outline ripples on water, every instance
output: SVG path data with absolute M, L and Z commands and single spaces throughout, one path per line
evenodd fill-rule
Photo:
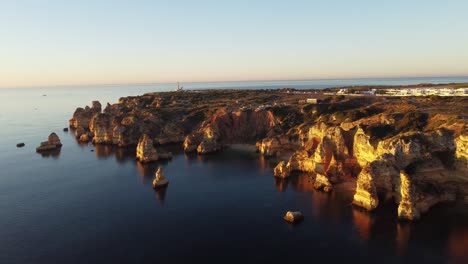
M 135 161 L 135 150 L 78 143 L 70 132 L 62 132 L 75 108 L 96 99 L 113 102 L 123 95 L 140 94 L 149 90 L 122 89 L 118 90 L 63 90 L 55 89 L 0 91 L 2 102 L 0 106 L 0 169 L 0 263 L 31 263 L 166 262 L 194 261 L 206 258 L 220 262 L 252 261 L 287 262 L 306 257 L 305 261 L 316 261 L 411 262 L 466 263 L 468 259 L 468 213 L 466 208 L 457 205 L 437 206 L 416 223 L 397 222 L 396 206 L 389 202 L 371 214 L 351 206 L 352 193 L 339 191 L 328 194 L 314 191 L 310 178 L 304 175 L 284 181 L 274 179 L 272 169 L 275 163 L 256 154 L 232 150 L 205 156 L 185 155 L 178 146 L 166 147 L 175 154 L 174 160 L 144 165 Z M 34 148 L 53 131 L 59 135 L 64 145 L 59 151 L 42 155 L 35 153 Z M 158 166 L 162 166 L 170 182 L 167 189 L 156 191 L 152 190 L 152 179 Z M 306 219 L 298 225 L 290 225 L 281 219 L 286 210 L 301 210 Z M 16 148 L 17 142 L 26 142 L 25 148 Z

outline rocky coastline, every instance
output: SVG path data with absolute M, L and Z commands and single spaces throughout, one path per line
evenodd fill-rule
M 92 102 L 91 107 L 77 108 L 68 122 L 78 141 L 115 145 L 119 147 L 137 147 L 136 159 L 143 163 L 172 158 L 171 154 L 157 148 L 169 144 L 178 144 L 187 152 L 195 152 L 202 155 L 218 152 L 227 146 L 242 144 L 255 145 L 258 153 L 278 162 L 273 174 L 281 180 L 303 172 L 311 175 L 316 189 L 332 193 L 334 186 L 344 183 L 355 184 L 353 204 L 371 212 L 381 205 L 383 200 L 393 200 L 398 208 L 398 218 L 406 220 L 417 220 L 433 206 L 443 202 L 468 201 L 468 140 L 467 119 L 462 109 L 468 109 L 468 100 L 463 98 L 400 98 L 370 97 L 351 98 L 342 96 L 328 97 L 316 91 L 293 93 L 288 89 L 273 90 L 242 90 L 163 92 L 120 98 L 118 104 L 109 104 L 103 109 L 98 101 Z M 309 104 L 303 102 L 312 97 L 315 103 Z

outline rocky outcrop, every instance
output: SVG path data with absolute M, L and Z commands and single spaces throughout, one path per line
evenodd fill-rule
M 278 164 L 274 169 L 274 176 L 278 178 L 286 178 L 290 176 L 290 170 L 287 166 L 287 163 L 284 161 L 282 161 L 278 163 Z
M 161 168 L 159 167 L 156 173 L 155 178 L 153 181 L 153 188 L 158 189 L 156 188 L 161 188 L 166 187 L 169 183 L 169 182 L 165 177 Z
M 300 212 L 296 212 L 288 211 L 283 218 L 286 221 L 292 223 L 296 223 L 301 221 L 304 220 L 304 217 L 302 213 Z
M 453 201 L 457 193 L 464 198 L 468 192 L 454 183 L 464 179 L 466 184 L 468 179 L 462 171 L 466 169 L 467 153 L 467 141 L 463 133 L 454 139 L 452 132 L 445 129 L 440 129 L 424 132 L 417 131 L 400 133 L 392 137 L 382 139 L 371 133 L 369 128 L 372 124 L 349 123 L 345 126 L 334 126 L 319 122 L 310 127 L 308 135 L 302 138 L 302 147 L 291 155 L 287 163 L 281 161 L 274 170 L 275 176 L 280 177 L 296 172 L 309 173 L 315 177 L 314 188 L 325 191 L 331 191 L 334 184 L 350 180 L 356 179 L 356 190 L 353 200 L 353 204 L 370 211 L 379 206 L 379 193 L 386 199 L 392 198 L 399 206 L 399 217 L 403 219 L 415 220 L 432 206 L 439 203 Z M 258 145 L 261 152 L 265 153 L 281 151 L 279 141 L 268 138 Z M 373 129 L 373 133 L 383 133 L 378 131 L 379 127 Z M 387 119 L 380 120 L 387 123 Z
M 440 159 L 450 155 L 455 152 L 455 144 L 450 131 L 438 130 L 427 132 L 413 132 L 403 133 L 396 136 L 379 142 L 371 154 L 363 154 L 361 144 L 369 144 L 364 140 L 354 144 L 358 161 L 364 166 L 358 177 L 356 192 L 353 203 L 368 210 L 374 210 L 378 205 L 378 192 L 394 197 L 399 206 L 398 214 L 401 219 L 415 220 L 419 218 L 421 213 L 426 211 L 435 204 L 454 200 L 456 192 L 451 182 L 456 178 L 449 178 L 457 172 L 447 174 L 443 172 L 431 173 L 422 173 L 435 169 L 443 171 L 451 170 L 449 163 L 444 167 Z M 414 175 L 407 171 L 413 171 Z M 372 155 L 376 158 L 371 160 Z
M 153 144 L 153 140 L 149 138 L 148 134 L 144 134 L 139 141 L 136 151 L 136 159 L 143 163 L 156 161 L 162 159 L 168 159 L 172 158 L 172 154 L 168 153 L 159 153 L 156 149 Z
M 62 144 L 59 138 L 55 133 L 51 133 L 48 138 L 48 141 L 42 142 L 41 143 L 36 149 L 37 152 L 43 152 L 47 151 L 54 150 L 61 147 L 62 145 Z
M 358 177 L 356 189 L 353 199 L 353 204 L 354 204 L 363 208 L 370 211 L 374 210 L 379 204 L 377 189 L 374 183 L 373 174 L 369 166 L 364 168 L 361 172 Z
M 333 189 L 332 185 L 329 180 L 325 175 L 318 173 L 317 172 L 314 184 L 314 188 L 318 190 L 322 190 L 325 192 L 329 192 Z
M 455 168 L 463 173 L 466 177 L 468 180 L 468 132 L 464 132 L 466 133 L 462 134 L 455 139 L 455 143 L 456 147 L 455 156 L 456 161 L 455 162 Z
M 93 143 L 100 144 L 112 144 L 113 142 L 113 126 L 112 128 L 113 121 L 113 117 L 110 115 L 103 113 L 99 113 L 95 115 L 94 115 L 90 122 L 90 131 L 94 133 Z
M 89 128 L 90 123 L 91 119 L 96 113 L 100 113 L 101 111 L 101 104 L 97 101 L 93 101 L 92 103 L 92 107 L 87 106 L 84 108 L 77 108 L 74 113 L 72 118 L 69 121 L 69 125 L 74 128 L 76 128 L 81 127 L 85 129 Z
M 286 135 L 281 135 L 283 136 L 278 136 L 268 137 L 256 143 L 256 147 L 258 152 L 265 156 L 279 156 L 285 153 L 291 152 L 297 150 L 300 146 L 298 142 L 290 139 L 290 137 Z
M 184 149 L 187 153 L 196 149 L 199 154 L 205 154 L 217 151 L 221 149 L 223 145 L 227 144 L 255 142 L 259 138 L 263 137 L 272 133 L 278 121 L 270 111 L 261 110 L 257 111 L 244 111 L 222 112 L 215 115 L 209 120 L 203 123 L 198 131 L 187 136 L 184 142 Z
M 415 202 L 417 196 L 416 192 L 416 188 L 412 182 L 411 182 L 410 178 L 406 172 L 402 171 L 400 173 L 400 182 L 401 180 L 400 188 L 401 200 L 398 207 L 398 217 L 402 219 L 412 220 L 416 220 L 420 218 L 420 213 L 416 206 L 416 200 Z
M 300 172 L 311 173 L 315 175 L 315 188 L 328 192 L 332 190 L 332 182 L 340 182 L 344 176 L 354 170 L 354 164 L 346 161 L 351 158 L 349 147 L 353 143 L 348 141 L 349 135 L 355 131 L 345 131 L 339 127 L 328 126 L 322 123 L 318 123 L 310 128 L 306 140 L 302 136 L 302 149 L 294 152 L 290 157 L 286 165 L 280 164 L 276 167 L 279 169 L 285 167 L 284 171 L 288 173 Z

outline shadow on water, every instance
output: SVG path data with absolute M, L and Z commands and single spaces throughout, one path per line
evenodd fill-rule
M 45 151 L 43 151 L 39 153 L 42 157 L 43 158 L 49 158 L 58 159 L 60 155 L 61 151 L 61 147 L 51 150 Z
M 170 187 L 166 186 L 168 187 L 160 188 L 154 190 L 156 199 L 161 206 L 162 204 L 163 206 L 166 195 L 167 189 Z

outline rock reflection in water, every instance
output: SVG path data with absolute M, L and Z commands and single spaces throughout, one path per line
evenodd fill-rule
M 352 208 L 352 210 L 353 222 L 356 230 L 360 238 L 364 241 L 369 241 L 371 237 L 372 226 L 374 225 L 375 221 L 374 217 L 368 212 L 361 210 L 363 209 L 357 208 Z
M 58 159 L 60 155 L 61 151 L 61 147 L 51 150 L 40 152 L 42 158 L 51 158 Z
M 115 156 L 116 161 L 120 164 L 121 164 L 127 161 L 135 160 L 135 152 L 134 148 L 124 148 L 118 147 L 111 145 L 94 145 L 96 155 L 98 159 L 107 159 L 113 156 Z
M 170 187 L 166 186 L 168 187 L 160 188 L 154 190 L 156 199 L 160 205 L 164 204 L 164 202 L 166 195 L 167 189 Z
M 146 163 L 136 162 L 136 167 L 138 172 L 142 179 L 150 179 L 154 178 L 155 173 L 158 167 L 158 164 L 153 162 L 151 163 Z
M 407 252 L 409 240 L 410 239 L 411 223 L 399 222 L 397 224 L 396 245 L 397 255 L 398 253 L 401 257 L 403 255 Z
M 449 263 L 468 263 L 468 229 L 464 229 L 460 230 L 460 228 L 454 228 L 449 235 L 447 248 L 449 256 Z

